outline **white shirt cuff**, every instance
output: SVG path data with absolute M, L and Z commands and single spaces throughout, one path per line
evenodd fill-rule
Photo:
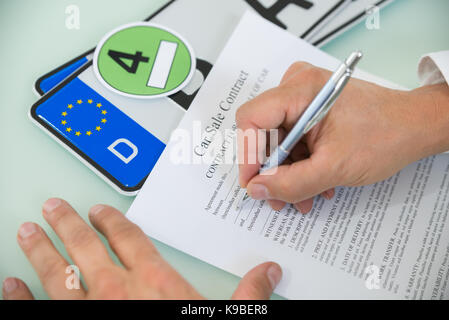
M 445 82 L 449 84 L 449 51 L 441 51 L 439 52 L 431 53 L 426 55 L 421 58 L 419 63 L 418 70 L 418 75 L 421 85 L 429 85 L 441 83 Z

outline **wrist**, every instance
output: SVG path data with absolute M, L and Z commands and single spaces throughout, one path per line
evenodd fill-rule
M 419 158 L 421 158 L 447 151 L 449 151 L 449 88 L 446 83 L 421 87 L 413 90 L 408 93 L 409 112 L 411 112 L 414 119 L 411 123 L 416 125 L 417 140 L 416 147 L 421 147 Z

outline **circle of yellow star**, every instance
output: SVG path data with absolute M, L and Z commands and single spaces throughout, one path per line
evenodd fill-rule
M 65 130 L 68 133 L 74 132 L 75 136 L 81 136 L 83 132 L 74 130 L 72 127 L 66 127 Z M 61 125 L 66 126 L 70 121 L 63 118 L 62 120 L 61 118 Z M 88 130 L 84 132 L 86 136 L 92 136 L 94 131 L 94 130 Z M 100 132 L 102 129 L 102 127 L 98 125 L 95 128 L 95 131 Z M 68 111 L 64 111 L 60 114 L 64 117 L 68 116 Z M 100 120 L 103 124 L 107 123 L 107 119 L 104 117 Z M 74 106 L 73 104 L 68 104 L 67 107 L 70 111 Z M 103 104 L 99 103 L 95 104 L 97 108 L 101 108 Z M 80 105 L 84 102 L 80 99 L 75 102 Z M 86 101 L 90 104 L 94 103 L 93 99 L 89 99 Z M 107 111 L 103 109 L 101 112 L 102 115 L 106 115 Z

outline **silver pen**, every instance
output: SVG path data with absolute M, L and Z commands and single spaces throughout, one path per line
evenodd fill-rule
M 362 57 L 361 51 L 355 51 L 340 65 L 318 94 L 302 114 L 295 125 L 283 141 L 274 151 L 260 169 L 259 174 L 276 167 L 282 164 L 288 156 L 291 151 L 305 134 L 319 122 L 324 118 L 348 82 L 353 72 L 355 67 Z M 238 203 L 237 209 L 241 208 L 252 198 L 245 192 Z

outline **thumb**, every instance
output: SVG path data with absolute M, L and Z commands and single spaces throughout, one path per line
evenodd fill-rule
M 247 192 L 253 199 L 260 200 L 274 199 L 284 201 L 288 203 L 296 203 L 313 197 L 333 187 L 333 180 L 332 169 L 330 168 L 329 161 L 322 157 L 319 158 L 312 155 L 312 157 L 292 163 L 288 165 L 284 165 L 274 168 L 256 176 L 250 181 L 247 187 Z
M 257 266 L 251 270 L 243 277 L 233 295 L 231 299 L 238 300 L 265 300 L 269 299 L 273 291 L 279 282 L 282 276 L 282 271 L 279 265 L 273 262 L 267 262 Z

